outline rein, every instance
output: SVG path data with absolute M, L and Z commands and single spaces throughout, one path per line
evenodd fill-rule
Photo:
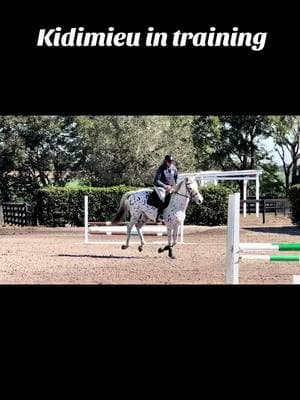
M 182 194 L 178 192 L 173 192 L 173 194 L 175 194 L 188 198 L 190 198 L 190 196 Z
M 179 191 L 175 191 L 171 194 L 175 194 L 174 195 L 176 194 L 187 198 L 190 198 L 190 196 L 186 195 L 183 194 L 178 192 Z M 178 186 L 177 190 L 180 190 L 181 186 L 183 182 L 181 182 L 179 188 Z
M 196 194 L 197 193 L 191 194 L 193 193 L 189 193 L 189 195 L 187 195 L 177 192 L 179 191 L 174 191 L 173 194 L 176 194 L 186 198 L 190 198 L 193 199 Z

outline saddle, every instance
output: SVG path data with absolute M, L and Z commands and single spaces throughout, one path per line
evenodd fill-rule
M 154 207 L 158 208 L 162 210 L 166 208 L 168 205 L 170 200 L 171 194 L 167 193 L 166 194 L 165 202 L 162 202 L 159 197 L 155 190 L 153 190 L 150 194 L 147 201 L 147 204 Z

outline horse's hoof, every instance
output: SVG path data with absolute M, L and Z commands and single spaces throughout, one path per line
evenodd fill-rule
M 176 258 L 174 254 L 173 255 L 173 251 L 172 247 L 169 247 L 169 249 L 168 254 L 169 258 L 174 259 Z
M 128 246 L 124 245 L 122 245 L 121 248 L 122 249 L 124 250 L 128 248 Z
M 143 250 L 143 246 L 141 244 L 138 248 L 139 252 L 142 252 Z
M 165 250 L 163 248 L 159 248 L 158 251 L 158 253 L 161 253 Z

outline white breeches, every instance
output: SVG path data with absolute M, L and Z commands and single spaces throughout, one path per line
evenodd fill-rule
M 160 187 L 155 187 L 154 189 L 156 192 L 159 198 L 163 203 L 165 202 L 166 194 L 166 190 L 164 188 Z

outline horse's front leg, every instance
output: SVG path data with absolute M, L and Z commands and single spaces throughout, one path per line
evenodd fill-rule
M 176 258 L 173 252 L 173 248 L 177 243 L 178 231 L 179 225 L 176 224 L 173 229 L 172 231 L 172 235 L 173 239 L 172 243 L 169 247 L 169 254 L 168 254 L 170 258 L 174 259 Z
M 170 250 L 172 241 L 172 231 L 171 227 L 167 226 L 168 245 L 167 245 L 164 247 L 159 248 L 158 251 L 160 253 L 166 250 L 168 250 L 169 252 L 169 257 L 170 255 Z
M 121 246 L 122 249 L 127 249 L 129 247 L 129 243 L 131 234 L 131 231 L 135 223 L 136 222 L 131 220 L 127 225 L 127 237 L 126 244 Z
M 140 223 L 136 224 L 136 228 L 141 242 L 140 247 L 139 245 L 138 249 L 141 253 L 143 251 L 143 247 L 145 243 L 142 231 L 141 230 L 141 229 L 143 225 L 143 223 L 139 222 Z

